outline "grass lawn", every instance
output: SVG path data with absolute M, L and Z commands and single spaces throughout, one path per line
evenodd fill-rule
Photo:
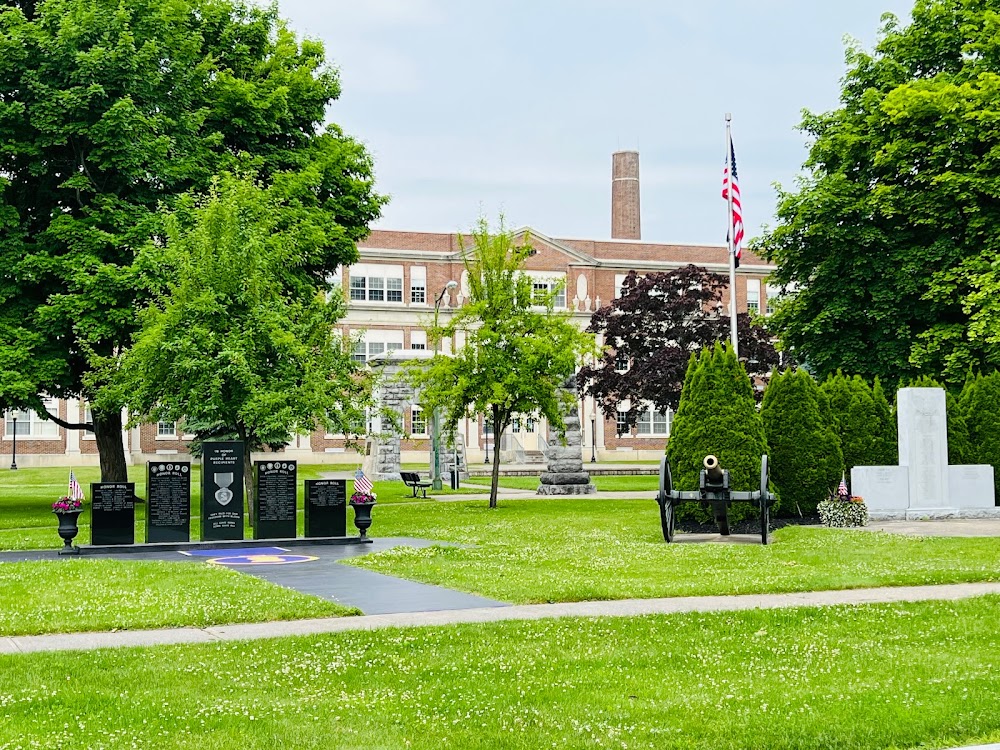
M 591 481 L 598 491 L 626 492 L 631 491 L 642 492 L 657 491 L 659 487 L 659 477 L 652 475 L 611 475 L 591 477 Z M 513 489 L 536 490 L 539 485 L 539 477 L 499 477 L 499 486 Z M 462 484 L 472 484 L 489 488 L 492 480 L 488 477 L 471 477 Z
M 195 563 L 135 561 L 124 562 L 104 559 L 66 559 L 47 562 L 21 562 L 0 564 L 0 636 L 45 633 L 208 625 L 358 614 L 358 610 L 277 586 L 266 581 L 221 567 Z
M 569 619 L 360 632 L 253 642 L 0 657 L 0 746 L 7 749 L 84 747 L 111 750 L 137 747 L 270 749 L 275 748 L 459 748 L 463 750 L 559 748 L 690 749 L 941 748 L 1000 739 L 1000 636 L 995 625 L 1000 617 L 1000 599 L 988 597 L 958 602 L 596 619 Z
M 50 511 L 52 502 L 67 491 L 69 467 L 54 468 L 26 468 L 15 471 L 0 470 L 0 549 L 16 550 L 27 549 L 56 549 L 62 544 L 55 531 L 57 523 Z M 303 480 L 308 479 L 319 479 L 323 473 L 351 469 L 335 465 L 298 465 L 299 503 L 299 535 L 303 535 Z M 376 488 L 380 504 L 414 501 L 411 491 L 400 482 L 380 482 Z M 200 530 L 199 518 L 201 491 L 200 465 L 192 467 L 192 539 L 198 539 Z M 90 483 L 99 481 L 99 469 L 95 467 L 75 467 L 74 471 L 89 501 Z M 136 495 L 145 498 L 146 466 L 132 466 L 128 468 L 129 480 L 136 483 Z M 137 504 L 136 509 L 136 542 L 142 542 L 145 537 L 145 504 Z M 87 545 L 90 541 L 90 517 L 88 509 L 80 518 L 80 534 L 75 543 Z M 437 496 L 455 494 L 449 488 L 430 493 Z M 243 536 L 252 539 L 252 532 L 247 525 Z M 349 481 L 348 494 L 352 491 L 354 481 Z
M 372 531 L 379 536 L 407 535 L 456 543 L 463 546 L 435 546 L 421 549 L 401 548 L 353 559 L 350 564 L 421 581 L 439 584 L 512 602 L 534 602 L 778 592 L 1000 580 L 1000 544 L 993 538 L 922 538 L 854 530 L 838 530 L 815 527 L 786 527 L 774 533 L 772 545 L 663 543 L 656 504 L 650 500 L 540 499 L 501 499 L 497 510 L 488 510 L 485 500 L 376 506 Z

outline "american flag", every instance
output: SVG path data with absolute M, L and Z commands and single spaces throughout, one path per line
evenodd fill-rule
M 367 478 L 362 469 L 359 468 L 355 473 L 354 492 L 370 493 L 373 488 L 372 482 Z
M 845 477 L 842 476 L 841 482 L 838 487 L 838 495 L 845 497 L 849 494 L 848 488 L 846 484 Z
M 740 190 L 738 182 L 738 175 L 734 147 L 730 135 L 728 152 L 724 168 L 722 198 L 728 201 L 730 196 L 730 172 L 731 174 L 732 196 L 732 226 L 727 229 L 727 237 L 731 236 L 735 258 L 735 266 L 739 267 L 742 251 L 741 245 L 744 235 Z
M 84 498 L 84 493 L 72 469 L 69 476 L 68 496 L 72 499 L 82 501 Z

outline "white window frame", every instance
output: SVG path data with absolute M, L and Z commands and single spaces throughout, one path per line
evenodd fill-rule
M 4 413 L 4 436 L 9 439 L 14 436 L 14 423 L 13 418 L 17 416 L 17 437 L 26 440 L 57 440 L 61 438 L 59 425 L 47 419 L 41 418 L 34 410 L 11 410 Z M 43 401 L 47 412 L 58 417 L 58 399 L 45 397 Z
M 759 279 L 753 279 L 747 279 L 747 310 L 752 314 L 759 314 L 761 311 L 761 283 Z
M 410 330 L 410 350 L 427 350 L 427 336 L 426 331 L 420 330 Z
M 763 304 L 763 313 L 765 316 L 773 314 L 774 309 L 773 302 L 776 302 L 781 293 L 781 288 L 777 286 L 769 284 L 765 284 L 765 296 Z
M 659 412 L 653 405 L 644 405 L 639 413 L 636 432 L 638 437 L 650 438 L 669 437 L 673 416 L 672 410 L 668 408 L 666 412 Z
M 533 300 L 535 291 L 545 289 L 547 293 L 551 293 L 557 285 L 561 285 L 561 289 L 553 301 L 553 305 L 554 309 L 566 309 L 567 304 L 566 283 L 566 277 L 565 273 L 542 272 L 536 271 L 524 271 L 525 275 L 531 280 Z
M 390 352 L 403 350 L 404 332 L 400 330 L 369 330 L 364 332 L 360 339 L 354 343 L 351 356 L 353 360 L 359 363 L 365 363 L 373 358 Z
M 417 405 L 411 405 L 411 436 L 420 437 L 426 437 L 428 434 L 428 422 L 421 407 Z M 422 425 L 422 430 L 417 430 L 417 424 Z
M 156 424 L 156 440 L 177 440 L 177 422 L 158 421 Z M 165 429 L 169 426 L 169 430 Z
M 348 297 L 350 303 L 371 303 L 395 305 L 400 305 L 404 304 L 403 289 L 403 266 L 399 265 L 379 264 L 355 264 L 349 268 L 349 284 Z
M 409 303 L 413 305 L 427 306 L 427 292 L 426 267 L 422 266 L 412 266 L 410 269 L 410 286 Z

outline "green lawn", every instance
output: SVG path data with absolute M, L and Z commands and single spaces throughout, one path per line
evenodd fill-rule
M 657 507 L 653 501 L 539 498 L 503 500 L 491 511 L 483 500 L 383 506 L 375 508 L 373 531 L 378 536 L 408 535 L 462 544 L 418 549 L 400 548 L 355 559 L 350 563 L 373 570 L 477 593 L 514 603 L 797 591 L 1000 580 L 1000 544 L 993 538 L 921 538 L 854 530 L 838 530 L 815 527 L 786 527 L 773 534 L 773 544 L 665 544 L 661 535 Z
M 69 468 L 24 468 L 16 471 L 0 470 L 0 549 L 16 550 L 58 548 L 62 544 L 55 531 L 57 523 L 51 513 L 51 502 L 67 492 Z M 299 491 L 299 535 L 303 535 L 303 481 L 307 479 L 319 479 L 324 472 L 344 471 L 345 467 L 334 465 L 298 465 Z M 376 487 L 380 504 L 414 502 L 411 491 L 400 482 L 379 482 Z M 195 465 L 192 470 L 192 539 L 198 539 L 200 530 L 199 521 L 201 490 L 200 466 Z M 99 481 L 99 469 L 95 467 L 76 467 L 74 471 L 89 500 L 90 494 L 89 483 Z M 136 483 L 136 495 L 145 497 L 145 466 L 132 466 L 128 468 L 129 480 Z M 142 542 L 145 537 L 145 504 L 136 506 L 136 542 Z M 80 518 L 80 534 L 75 543 L 86 544 L 90 542 L 90 516 L 87 510 Z M 429 494 L 443 497 L 455 493 L 446 488 Z M 246 538 L 252 538 L 252 531 L 247 525 L 243 533 Z M 353 482 L 349 480 L 348 492 L 352 492 Z M 463 489 L 466 495 L 471 490 Z
M 134 561 L 77 558 L 40 562 L 7 563 L 0 565 L 0 636 L 43 633 L 208 625 L 358 614 L 358 610 L 302 594 L 226 568 L 198 563 Z
M 1000 667 L 1000 599 L 991 597 L 957 602 L 597 619 L 570 619 L 375 631 L 252 642 L 0 657 L 0 748 L 171 748 L 175 749 L 384 748 L 491 750 L 554 748 L 694 749 L 698 750 L 831 748 L 855 750 L 878 748 L 940 748 L 1000 740 Z
M 613 475 L 592 477 L 591 480 L 598 491 L 629 492 L 629 491 L 642 492 L 657 491 L 659 486 L 659 477 L 652 475 Z M 539 477 L 499 477 L 499 486 L 513 489 L 536 490 L 539 485 Z M 471 484 L 488 488 L 491 483 L 490 477 L 472 477 L 462 484 Z

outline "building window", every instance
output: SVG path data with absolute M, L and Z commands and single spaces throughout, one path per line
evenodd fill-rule
M 427 347 L 427 336 L 425 331 L 419 330 L 410 330 L 410 348 L 416 350 L 425 350 Z
M 629 357 L 623 352 L 617 352 L 615 358 L 615 371 L 622 373 L 627 372 L 630 367 Z
M 56 423 L 38 416 L 34 411 L 26 410 L 12 410 L 5 413 L 5 434 L 12 437 L 15 433 L 14 419 L 16 418 L 16 433 L 19 437 L 44 438 L 59 437 L 59 427 Z M 58 402 L 54 399 L 46 398 L 43 402 L 47 411 L 56 416 L 58 412 Z
M 403 301 L 402 292 L 402 278 L 386 278 L 386 302 L 397 302 L 401 303 Z
M 367 360 L 366 352 L 367 352 L 366 344 L 363 340 L 354 344 L 352 352 L 352 361 L 363 363 Z
M 358 264 L 350 268 L 349 296 L 350 300 L 357 301 L 403 303 L 403 277 L 402 266 L 382 266 L 371 264 Z
M 639 413 L 637 424 L 637 431 L 639 435 L 647 436 L 664 437 L 669 436 L 669 429 L 672 416 L 672 411 L 663 412 L 656 410 L 655 407 L 648 407 Z
M 618 436 L 630 434 L 630 431 L 627 425 L 627 411 L 619 410 L 617 411 L 616 430 Z
M 176 422 L 168 421 L 159 421 L 157 424 L 157 437 L 167 437 L 176 438 Z
M 532 297 L 534 302 L 539 305 L 544 304 L 544 299 L 550 295 L 558 288 L 558 292 L 553 299 L 553 306 L 556 308 L 566 308 L 566 301 L 565 286 L 556 280 L 546 281 L 537 279 L 532 281 Z
M 766 294 L 763 305 L 763 315 L 771 315 L 774 311 L 774 306 L 777 301 L 781 291 L 779 287 L 768 284 L 765 288 Z
M 760 312 L 760 279 L 747 279 L 747 308 L 749 313 L 756 314 Z
M 352 360 L 363 363 L 388 352 L 403 350 L 403 331 L 393 331 L 391 332 L 379 332 L 366 334 L 377 336 L 384 340 L 363 340 L 355 343 L 352 352 Z M 386 338 L 392 338 L 394 341 L 385 341 Z
M 426 268 L 419 266 L 410 267 L 410 300 L 411 304 L 426 304 Z
M 422 410 L 419 406 L 413 406 L 411 409 L 411 435 L 427 435 L 427 423 Z

